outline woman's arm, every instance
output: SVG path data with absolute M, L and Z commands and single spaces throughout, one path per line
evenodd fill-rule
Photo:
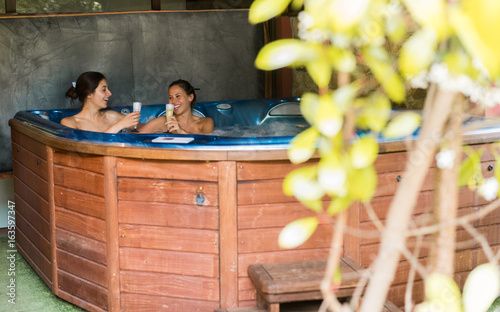
M 106 113 L 106 118 L 111 121 L 112 126 L 105 130 L 104 133 L 117 133 L 123 129 L 132 127 L 138 124 L 140 115 L 140 112 L 132 112 L 126 115 L 117 112 L 109 109 Z
M 165 124 L 166 119 L 165 116 L 160 116 L 150 121 L 137 129 L 139 133 L 153 133 L 161 131 L 162 132 L 166 132 L 167 130 Z

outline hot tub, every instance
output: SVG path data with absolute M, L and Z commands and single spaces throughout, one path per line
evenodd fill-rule
M 278 248 L 277 237 L 283 226 L 292 221 L 313 214 L 292 197 L 285 196 L 282 191 L 282 182 L 287 173 L 299 166 L 289 163 L 286 152 L 293 135 L 308 127 L 298 109 L 298 99 L 287 98 L 224 102 L 199 103 L 195 109 L 201 115 L 213 117 L 216 129 L 213 134 L 188 136 L 161 134 L 104 134 L 65 128 L 58 123 L 63 117 L 75 114 L 76 110 L 30 111 L 20 112 L 10 120 L 16 209 L 16 237 L 18 250 L 57 296 L 91 311 L 213 311 L 220 308 L 251 306 L 257 304 L 255 290 L 247 274 L 248 265 L 257 263 L 327 258 L 332 227 L 327 220 L 322 221 L 314 235 L 303 245 L 291 251 Z M 399 140 L 381 141 L 379 157 L 376 162 L 379 186 L 372 204 L 377 214 L 383 221 L 406 161 L 406 143 Z M 343 254 L 366 267 L 377 250 L 380 238 L 345 235 Z M 479 147 L 500 139 L 500 129 L 493 127 L 467 134 L 464 141 Z M 348 226 L 353 229 L 374 229 L 371 220 L 359 204 L 355 204 L 348 212 Z M 260 136 L 251 132 L 243 137 L 233 137 L 234 131 L 250 130 L 255 126 L 294 131 L 283 134 Z M 461 209 L 474 209 L 486 203 L 465 188 L 461 193 Z M 404 303 L 399 295 L 407 270 L 403 265 L 388 298 L 401 307 Z M 432 180 L 428 179 L 423 188 L 415 215 L 426 211 L 432 189 Z M 164 105 L 144 105 L 141 118 L 150 118 L 163 114 Z M 481 160 L 485 169 L 494 165 L 494 156 L 486 152 Z M 476 257 L 460 267 L 462 273 L 472 269 L 480 260 Z M 477 247 L 457 251 L 457 256 L 479 251 Z M 499 224 L 485 222 L 481 225 L 495 229 Z M 132 107 L 113 108 L 125 112 Z M 306 164 L 318 162 L 314 158 Z

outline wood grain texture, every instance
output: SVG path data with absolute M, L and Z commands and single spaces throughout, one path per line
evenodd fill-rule
M 123 311 L 145 312 L 158 311 L 163 311 L 167 306 L 170 311 L 205 311 L 209 312 L 214 311 L 220 307 L 219 303 L 211 301 L 192 300 L 177 298 L 136 294 L 123 294 L 121 300 L 121 306 Z
M 21 231 L 44 257 L 50 261 L 51 257 L 51 250 L 50 237 L 45 237 L 38 232 L 22 215 L 18 214 L 16 217 L 16 230 Z
M 132 248 L 120 248 L 120 270 L 128 270 L 148 272 L 166 273 L 190 276 L 213 277 L 219 277 L 219 261 L 217 255 L 199 254 L 158 250 L 152 250 Z
M 54 184 L 60 186 L 76 190 L 81 192 L 88 193 L 99 196 L 104 197 L 104 180 L 103 175 L 88 171 L 78 169 L 74 169 L 69 167 L 65 167 L 58 165 L 54 165 Z
M 104 162 L 104 157 L 100 156 L 87 154 L 66 152 L 65 151 L 55 150 L 53 153 L 54 163 L 63 166 L 87 171 L 91 171 L 97 173 L 103 174 Z
M 179 181 L 173 180 L 141 179 L 135 178 L 118 178 L 118 200 L 159 202 L 175 204 L 197 205 L 196 198 L 198 194 L 204 195 L 204 202 L 203 206 L 218 206 L 218 195 L 217 184 L 212 182 Z
M 124 158 L 119 158 L 117 161 L 117 175 L 121 177 L 136 177 L 175 180 L 211 181 L 216 182 L 218 178 L 217 163 L 215 162 L 205 162 L 185 161 L 151 160 Z
M 283 192 L 283 180 L 261 180 L 253 182 L 242 182 L 238 183 L 238 188 L 237 192 L 238 196 L 238 206 L 248 205 L 282 203 L 288 203 L 297 202 L 296 198 L 292 196 L 286 196 Z
M 105 207 L 104 203 L 105 199 L 102 197 L 78 191 L 60 186 L 55 186 L 54 191 L 55 205 L 75 212 L 87 215 L 101 219 L 105 220 Z
M 119 226 L 118 236 L 120 237 L 119 242 L 119 247 L 130 247 L 150 249 L 156 249 L 200 253 L 217 255 L 219 252 L 219 237 L 218 232 L 206 230 L 186 229 L 180 229 L 165 227 L 138 225 L 128 225 L 124 224 Z
M 14 184 L 14 190 L 16 201 L 21 200 L 25 202 L 29 206 L 37 213 L 43 217 L 47 222 L 50 220 L 50 214 L 48 201 L 33 191 L 31 188 L 16 177 L 15 176 L 13 180 Z
M 219 213 L 220 217 L 220 281 L 221 301 L 220 299 L 221 308 L 228 308 L 238 306 L 238 278 L 237 273 L 238 261 L 238 244 L 237 205 L 236 201 L 237 195 L 236 162 L 220 162 L 218 168 L 220 177 L 218 183 L 219 187 L 220 199 Z
M 13 160 L 12 164 L 14 173 L 16 178 L 45 200 L 48 201 L 49 194 L 48 193 L 48 188 L 47 181 L 42 178 L 33 172 L 17 161 Z
M 32 266 L 39 276 L 41 276 L 45 283 L 50 287 L 52 287 L 52 283 L 51 279 L 52 275 L 52 269 L 50 260 L 45 257 L 39 250 L 23 232 L 18 228 L 16 230 L 16 237 L 17 249 L 30 264 Z
M 42 179 L 47 180 L 48 172 L 47 160 L 33 153 L 28 149 L 14 143 L 12 145 L 12 158 L 14 159 L 34 173 L 42 178 Z
M 284 160 L 280 161 L 258 161 L 254 162 L 246 161 L 238 161 L 237 166 L 237 175 L 238 181 L 261 180 L 284 179 L 286 175 L 295 169 L 306 166 L 313 165 L 317 164 L 317 160 L 310 161 L 297 165 L 293 164 L 288 160 Z
M 118 204 L 119 214 L 119 222 L 128 224 L 161 226 L 175 228 L 205 229 L 212 230 L 218 230 L 219 222 L 219 216 L 217 207 L 211 207 L 188 205 L 147 202 L 140 202 L 120 200 Z
M 80 234 L 81 235 L 89 237 L 99 241 L 105 241 L 106 226 L 105 221 L 100 219 L 96 218 L 73 212 L 69 210 L 60 207 L 56 207 L 55 216 L 56 227 L 57 227 Z
M 71 295 L 98 307 L 106 311 L 108 307 L 107 296 L 107 292 L 105 288 L 81 278 L 59 269 L 58 272 L 58 283 L 61 290 L 66 292 Z
M 27 223 L 28 223 L 47 240 L 50 241 L 51 229 L 49 222 L 44 218 L 33 208 L 26 203 L 23 199 L 25 197 L 20 197 L 15 194 L 15 202 L 16 204 L 15 209 L 16 215 L 22 216 Z M 18 220 L 16 220 L 18 225 L 23 224 Z
M 107 284 L 106 273 L 107 269 L 105 265 L 100 264 L 84 258 L 80 256 L 58 249 L 57 252 L 57 257 L 58 269 L 62 270 L 73 275 L 101 286 L 107 288 Z
M 85 258 L 100 264 L 107 264 L 107 256 L 106 243 L 72 232 L 60 228 L 56 228 L 56 242 L 57 248 L 68 252 Z
M 25 147 L 29 149 L 29 151 L 38 156 L 42 159 L 47 160 L 47 152 L 45 144 L 34 138 L 21 132 L 11 128 L 11 140 L 19 146 Z M 15 149 L 13 149 L 13 153 L 18 151 Z M 26 128 L 25 124 L 23 128 Z
M 211 278 L 186 276 L 178 275 L 128 271 L 122 271 L 120 277 L 122 293 L 130 293 L 157 296 L 166 296 L 175 298 L 179 298 L 219 302 L 219 279 Z

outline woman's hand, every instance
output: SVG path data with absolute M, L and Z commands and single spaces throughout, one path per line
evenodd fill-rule
M 132 112 L 123 116 L 121 119 L 108 129 L 104 132 L 107 133 L 117 133 L 123 129 L 128 128 L 130 128 L 139 123 L 140 113 L 141 112 Z
M 180 127 L 179 123 L 175 116 L 171 116 L 169 117 L 168 117 L 166 122 L 165 124 L 169 133 L 178 134 L 188 134 L 190 133 L 186 131 L 181 127 Z

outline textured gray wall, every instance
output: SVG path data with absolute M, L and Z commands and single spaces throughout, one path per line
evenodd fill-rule
M 10 129 L 7 122 L 19 110 L 67 108 L 72 107 L 68 99 L 63 96 L 81 72 L 92 70 L 106 74 L 112 94 L 109 106 L 128 105 L 137 100 L 147 104 L 167 103 L 167 89 L 170 82 L 180 78 L 187 80 L 200 89 L 197 93 L 198 101 L 234 100 L 264 97 L 264 74 L 254 68 L 254 60 L 263 43 L 263 27 L 248 24 L 248 11 L 229 11 L 141 13 L 77 16 L 10 18 L 0 19 L 0 171 L 11 170 Z

